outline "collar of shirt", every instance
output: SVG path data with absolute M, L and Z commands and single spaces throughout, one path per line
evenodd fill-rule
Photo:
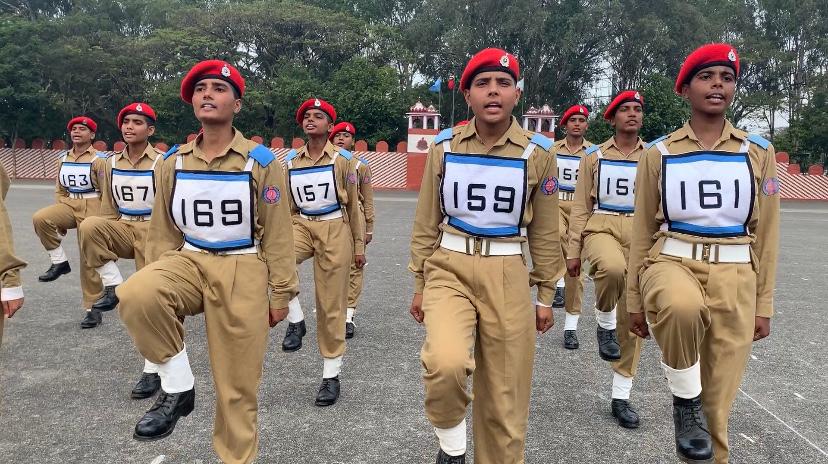
M 221 158 L 227 155 L 231 152 L 234 152 L 245 157 L 247 156 L 247 152 L 246 148 L 245 139 L 242 133 L 233 126 L 234 136 L 230 143 L 213 160 Z M 203 134 L 198 134 L 198 136 L 192 141 L 184 145 L 180 148 L 179 153 L 184 154 L 191 153 L 196 157 L 201 159 L 207 162 L 204 154 L 198 145 L 203 139 Z
M 725 119 L 725 122 L 721 136 L 716 142 L 713 148 L 716 149 L 724 143 L 734 138 L 740 141 L 745 141 L 747 134 L 743 131 L 737 129 L 731 124 L 729 120 Z M 670 138 L 670 142 L 676 142 L 681 140 L 687 138 L 697 143 L 702 148 L 701 140 L 696 135 L 688 121 L 679 129 L 672 134 Z
M 582 138 L 582 142 L 576 151 L 571 151 L 568 145 L 565 136 L 564 138 L 555 142 L 555 147 L 556 151 L 560 151 L 561 149 L 565 149 L 567 154 L 572 155 L 586 149 L 593 144 L 589 143 L 585 138 Z
M 133 163 L 128 155 L 128 146 L 121 151 L 115 154 L 114 162 L 116 166 L 122 160 L 124 160 L 130 164 L 134 168 L 141 164 L 144 157 L 145 157 L 151 161 L 154 161 L 156 157 L 160 155 L 151 144 L 147 144 L 147 146 L 141 155 L 135 163 Z
M 323 149 L 323 153 L 317 161 L 313 161 L 309 154 L 308 149 L 306 144 L 297 151 L 297 158 L 301 158 L 303 157 L 314 164 L 328 164 L 333 159 L 337 156 L 337 148 L 329 141 L 327 141 Z
M 97 150 L 94 146 L 90 145 L 85 151 L 79 154 L 75 155 L 75 148 L 70 149 L 68 153 L 68 158 L 73 159 L 71 160 L 76 160 L 82 157 L 87 154 L 93 155 L 93 159 L 96 156 Z
M 529 143 L 529 139 L 515 117 L 512 117 L 510 126 L 507 130 L 492 146 L 489 150 L 505 145 L 508 141 L 525 148 Z M 470 138 L 476 143 L 485 146 L 482 139 L 477 133 L 475 124 L 476 118 L 473 118 L 469 123 L 461 128 L 459 134 L 461 142 L 468 142 Z
M 631 152 L 627 153 L 620 149 L 619 145 L 617 144 L 614 136 L 613 136 L 602 145 L 602 151 L 609 151 L 612 147 L 618 152 L 625 156 L 629 156 L 635 153 L 640 150 L 644 150 L 644 143 L 642 139 L 638 137 L 636 146 Z

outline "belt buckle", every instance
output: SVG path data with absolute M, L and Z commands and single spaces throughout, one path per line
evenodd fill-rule
M 701 259 L 701 261 L 708 263 L 710 262 L 711 248 L 711 244 L 702 244 Z

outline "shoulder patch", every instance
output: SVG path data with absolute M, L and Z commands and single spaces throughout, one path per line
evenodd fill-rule
M 645 148 L 648 149 L 660 142 L 668 138 L 669 136 L 670 135 L 665 135 L 645 144 Z
M 285 162 L 289 161 L 295 158 L 296 157 L 298 153 L 296 149 L 292 149 L 286 154 L 285 161 Z
M 748 134 L 747 140 L 759 146 L 763 149 L 767 149 L 770 146 L 771 142 L 761 136 L 754 134 Z
M 453 130 L 452 128 L 448 128 L 441 131 L 435 136 L 434 143 L 437 144 L 447 141 L 447 140 L 451 140 L 453 136 Z
M 599 145 L 595 144 L 593 144 L 585 149 L 585 154 L 588 155 L 589 155 L 599 150 Z
M 368 161 L 366 159 L 362 158 L 357 158 L 360 162 L 366 165 L 366 166 L 369 165 Z
M 109 157 L 110 155 L 105 152 L 98 151 L 97 153 L 96 151 L 96 156 L 99 158 L 105 159 Z
M 171 156 L 177 153 L 179 149 L 179 145 L 175 143 L 175 145 L 168 150 L 168 151 L 163 154 L 163 159 L 165 159 L 165 160 Z
M 349 151 L 343 148 L 337 148 L 338 153 L 346 159 L 350 161 L 353 157 L 352 153 Z
M 264 146 L 259 144 L 251 150 L 248 155 L 253 158 L 263 167 L 267 167 L 275 158 L 272 152 Z
M 535 144 L 539 146 L 545 150 L 549 150 L 553 145 L 553 141 L 547 137 L 539 133 L 535 133 L 531 138 L 530 141 Z

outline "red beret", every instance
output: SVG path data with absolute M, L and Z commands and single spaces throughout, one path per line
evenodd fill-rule
M 187 73 L 181 83 L 180 96 L 186 103 L 191 104 L 195 85 L 201 80 L 210 78 L 223 80 L 231 85 L 236 91 L 239 97 L 243 96 L 245 88 L 245 83 L 244 79 L 236 68 L 224 61 L 220 60 L 207 60 L 198 63 Z
M 731 68 L 738 78 L 740 67 L 739 57 L 734 47 L 725 43 L 715 43 L 702 46 L 698 48 L 689 54 L 682 65 L 675 84 L 675 92 L 680 94 L 682 90 L 682 86 L 687 83 L 702 69 L 714 66 L 726 66 Z
M 333 123 L 335 122 L 337 117 L 335 108 L 329 103 L 323 100 L 316 98 L 312 98 L 304 102 L 297 111 L 296 118 L 297 123 L 301 125 L 303 119 L 306 111 L 310 109 L 318 109 L 329 115 Z
M 348 122 L 343 121 L 335 125 L 332 130 L 328 139 L 333 140 L 336 134 L 342 132 L 347 132 L 354 136 L 356 131 L 354 125 Z
M 564 113 L 560 120 L 559 125 L 564 126 L 569 118 L 577 114 L 583 115 L 587 119 L 589 115 L 588 109 L 584 106 L 579 104 L 578 105 L 574 105 L 567 109 Z
M 644 102 L 643 96 L 636 90 L 627 90 L 620 93 L 615 97 L 606 109 L 603 115 L 604 119 L 608 121 L 612 119 L 618 107 L 627 102 L 639 102 L 643 108 Z
M 460 127 L 468 125 L 470 121 L 468 120 L 462 120 L 458 122 L 457 122 L 454 127 Z
M 514 56 L 501 49 L 495 48 L 487 48 L 477 53 L 470 59 L 461 76 L 460 85 L 460 91 L 465 90 L 469 88 L 474 77 L 479 73 L 493 71 L 501 71 L 510 74 L 517 82 L 520 74 L 518 61 Z
M 154 122 L 157 120 L 156 113 L 147 103 L 137 102 L 126 106 L 119 113 L 116 120 L 118 128 L 120 128 L 124 117 L 128 115 L 135 114 L 144 116 L 150 119 Z
M 97 128 L 96 122 L 90 118 L 85 116 L 79 116 L 73 118 L 68 122 L 67 127 L 67 131 L 71 132 L 72 127 L 77 124 L 85 125 L 91 132 L 96 132 Z

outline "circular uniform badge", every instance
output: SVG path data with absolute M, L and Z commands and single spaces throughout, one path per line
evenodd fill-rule
M 779 180 L 775 177 L 765 179 L 762 186 L 763 193 L 767 196 L 772 196 L 780 192 L 781 186 Z
M 556 177 L 550 176 L 545 179 L 542 183 L 541 188 L 541 192 L 545 195 L 551 195 L 555 194 L 558 190 L 559 186 L 558 180 Z
M 263 200 L 268 204 L 275 204 L 279 202 L 281 197 L 280 190 L 275 186 L 267 186 L 263 189 L 262 194 Z
M 508 55 L 504 55 L 500 58 L 500 62 L 501 66 L 506 67 L 510 66 L 509 65 L 509 59 Z
M 137 104 L 139 105 L 136 105 L 136 111 L 141 112 L 143 112 L 143 108 L 141 104 Z
M 231 76 L 231 72 L 228 66 L 225 64 L 220 71 L 222 76 L 227 77 Z

